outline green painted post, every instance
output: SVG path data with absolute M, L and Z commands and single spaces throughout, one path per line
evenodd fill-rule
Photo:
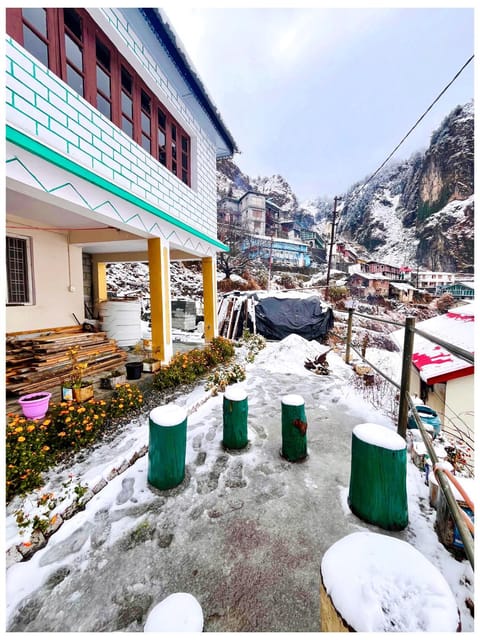
M 282 397 L 281 401 L 282 409 L 282 456 L 292 462 L 298 461 L 304 459 L 307 455 L 307 438 L 306 434 L 307 428 L 307 424 L 303 397 L 299 395 L 291 394 Z
M 229 449 L 242 449 L 248 444 L 248 429 L 247 425 L 248 411 L 248 400 L 246 391 L 237 385 L 233 385 L 226 389 L 223 400 L 223 446 Z
M 148 482 L 153 486 L 161 490 L 173 488 L 183 481 L 185 474 L 186 437 L 187 427 L 187 414 L 185 409 L 172 403 L 154 409 L 150 412 L 149 421 L 148 477 Z
M 348 503 L 352 512 L 364 521 L 377 525 L 387 530 L 402 530 L 408 525 L 408 510 L 406 486 L 406 441 L 394 431 L 380 425 L 367 423 L 355 426 L 352 435 L 351 470 Z

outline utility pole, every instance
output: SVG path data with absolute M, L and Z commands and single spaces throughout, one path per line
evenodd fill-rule
M 327 277 L 325 293 L 325 300 L 328 301 L 329 297 L 329 288 L 330 274 L 332 254 L 334 241 L 336 221 L 337 205 L 337 201 L 340 199 L 335 195 L 334 201 L 333 216 L 329 253 L 327 272 Z

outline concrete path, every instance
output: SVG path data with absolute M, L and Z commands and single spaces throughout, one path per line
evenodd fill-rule
M 30 560 L 10 566 L 7 577 L 8 631 L 142 631 L 149 609 L 174 592 L 189 592 L 202 604 L 206 632 L 316 632 L 320 631 L 319 592 L 321 555 L 335 542 L 351 532 L 368 529 L 406 539 L 441 565 L 451 561 L 448 552 L 437 542 L 433 527 L 434 514 L 428 504 L 426 487 L 419 490 L 419 470 L 409 462 L 409 482 L 412 487 L 411 522 L 405 531 L 391 534 L 365 524 L 350 513 L 347 504 L 352 429 L 357 423 L 374 421 L 395 428 L 386 417 L 374 411 L 357 395 L 349 382 L 351 370 L 332 352 L 327 359 L 334 365 L 330 376 L 319 376 L 302 369 L 304 354 L 293 350 L 290 372 L 278 352 L 260 355 L 250 368 L 246 387 L 249 397 L 249 446 L 241 452 L 226 452 L 222 445 L 222 395 L 208 399 L 189 418 L 185 482 L 173 490 L 160 492 L 147 485 L 147 454 L 109 481 L 88 503 L 85 509 L 71 517 Z M 281 397 L 292 392 L 304 397 L 308 424 L 308 457 L 304 462 L 290 463 L 281 457 Z M 136 425 L 134 439 L 139 446 L 148 441 L 148 420 Z M 465 563 L 458 563 L 458 584 L 469 570 Z

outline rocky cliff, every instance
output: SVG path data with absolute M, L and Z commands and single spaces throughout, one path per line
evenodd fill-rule
M 474 119 L 473 102 L 452 111 L 432 135 L 429 148 L 423 153 L 417 153 L 407 161 L 388 165 L 369 184 L 357 183 L 346 195 L 342 218 L 338 229 L 341 234 L 365 246 L 374 259 L 391 260 L 395 264 L 417 264 L 429 269 L 443 271 L 473 271 L 474 193 Z

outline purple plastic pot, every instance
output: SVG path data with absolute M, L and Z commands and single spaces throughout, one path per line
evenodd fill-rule
M 21 396 L 18 401 L 21 406 L 23 414 L 26 418 L 33 419 L 43 419 L 45 416 L 48 409 L 51 393 L 47 392 L 37 392 Z

